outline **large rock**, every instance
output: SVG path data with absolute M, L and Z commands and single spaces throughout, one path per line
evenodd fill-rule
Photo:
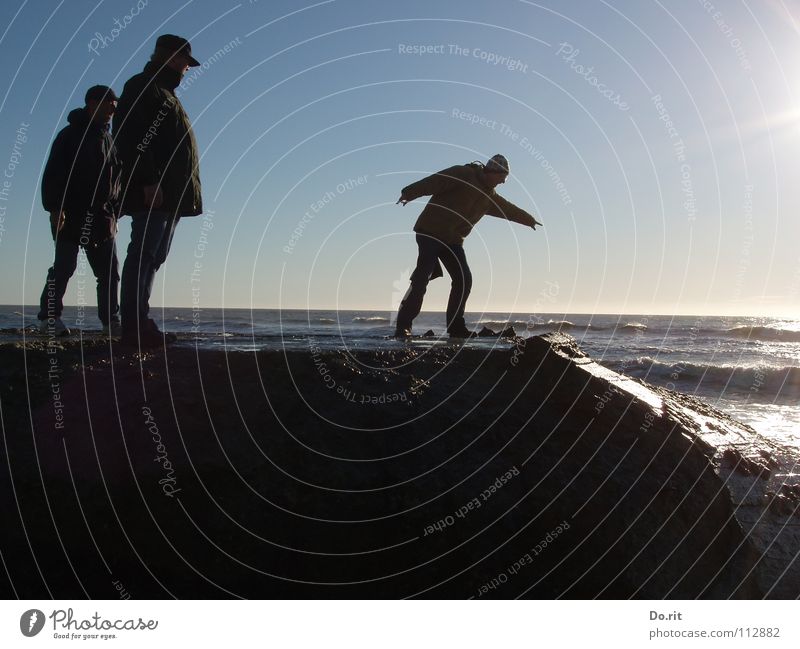
M 621 377 L 585 358 L 571 338 L 559 334 L 505 343 L 492 350 L 454 345 L 389 345 L 381 351 L 320 352 L 311 341 L 308 352 L 221 353 L 178 346 L 159 354 L 110 356 L 102 344 L 61 349 L 63 426 L 57 427 L 51 393 L 39 383 L 28 390 L 34 405 L 29 414 L 22 390 L 2 392 L 9 462 L 3 464 L 3 520 L 10 521 L 1 548 L 18 597 L 115 597 L 119 583 L 133 597 L 609 597 L 797 597 L 798 589 L 790 559 L 798 539 L 786 532 L 797 494 L 783 488 L 781 500 L 767 498 L 776 488 L 778 453 L 753 432 L 694 400 Z M 25 366 L 26 376 L 40 376 L 52 357 L 43 350 L 5 350 L 0 353 Z

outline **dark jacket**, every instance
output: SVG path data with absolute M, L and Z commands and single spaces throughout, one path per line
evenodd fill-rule
M 118 216 L 121 184 L 121 168 L 108 127 L 91 121 L 91 117 L 85 108 L 78 108 L 69 113 L 67 126 L 59 132 L 52 145 L 49 157 L 45 167 L 42 184 L 42 198 L 44 209 L 49 212 L 65 211 L 65 225 L 58 235 L 79 242 L 88 212 Z
M 430 235 L 448 244 L 461 244 L 474 226 L 483 216 L 487 214 L 532 227 L 538 223 L 533 216 L 497 194 L 494 189 L 485 185 L 482 164 L 470 164 L 453 166 L 409 185 L 402 190 L 402 197 L 410 201 L 425 195 L 432 196 L 420 215 L 414 227 L 414 232 Z
M 201 184 L 199 174 L 199 158 L 196 141 L 188 116 L 174 92 L 182 79 L 178 72 L 150 61 L 141 73 L 130 78 L 123 89 L 113 121 L 115 142 L 123 164 L 123 214 L 145 211 L 143 187 L 159 184 L 163 195 L 163 204 L 159 209 L 176 216 L 194 216 L 202 213 Z

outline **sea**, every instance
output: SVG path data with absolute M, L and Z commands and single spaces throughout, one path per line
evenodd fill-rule
M 467 325 L 477 331 L 485 327 L 497 331 L 512 325 L 519 336 L 526 337 L 557 330 L 573 336 L 585 353 L 609 369 L 667 388 L 695 396 L 725 412 L 777 443 L 800 449 L 800 320 L 760 317 L 679 316 L 656 315 L 466 313 Z M 150 313 L 163 329 L 179 334 L 178 344 L 237 353 L 259 350 L 309 350 L 313 348 L 349 350 L 391 349 L 409 345 L 423 347 L 457 344 L 479 349 L 510 349 L 514 343 L 504 338 L 478 338 L 454 344 L 446 336 L 443 312 L 423 312 L 414 322 L 415 335 L 431 330 L 433 337 L 417 337 L 406 343 L 392 339 L 394 313 L 362 310 L 217 309 L 163 308 Z M 0 306 L 0 343 L 36 336 L 36 306 Z M 90 308 L 66 307 L 62 318 L 69 327 L 90 335 L 101 328 Z

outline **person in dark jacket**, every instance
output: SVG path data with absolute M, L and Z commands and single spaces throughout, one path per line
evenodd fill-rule
M 530 214 L 495 193 L 496 186 L 505 182 L 509 172 L 508 162 L 504 156 L 497 154 L 484 165 L 477 163 L 454 166 L 422 179 L 404 188 L 398 201 L 403 205 L 421 196 L 428 195 L 432 196 L 414 226 L 419 252 L 416 267 L 410 278 L 410 287 L 401 303 L 396 322 L 396 336 L 403 338 L 411 335 L 412 322 L 420 312 L 429 281 L 443 275 L 440 263 L 444 265 L 452 280 L 446 315 L 447 330 L 452 338 L 467 338 L 475 335 L 466 328 L 464 317 L 466 301 L 471 289 L 472 278 L 463 247 L 464 240 L 478 221 L 487 214 L 535 228 L 540 223 Z
M 119 208 L 121 169 L 109 130 L 109 125 L 117 104 L 117 98 L 112 88 L 100 85 L 90 88 L 85 95 L 85 107 L 72 110 L 68 116 L 68 126 L 61 130 L 54 141 L 43 175 L 42 196 L 44 209 L 50 213 L 51 232 L 55 243 L 55 257 L 40 299 L 39 321 L 41 332 L 59 336 L 69 335 L 70 331 L 62 322 L 63 298 L 69 281 L 76 269 L 79 247 L 83 247 L 97 282 L 98 315 L 106 334 L 119 335 L 118 296 L 119 277 L 115 238 Z
M 142 72 L 129 79 L 124 87 L 114 121 L 114 137 L 123 165 L 122 214 L 132 215 L 132 231 L 122 274 L 121 296 L 123 343 L 143 347 L 159 346 L 175 337 L 171 334 L 163 334 L 149 315 L 149 300 L 156 272 L 167 258 L 178 221 L 182 217 L 202 214 L 202 204 L 198 148 L 188 116 L 174 92 L 188 68 L 200 65 L 192 56 L 189 41 L 180 37 L 168 34 L 158 37 L 153 55 Z

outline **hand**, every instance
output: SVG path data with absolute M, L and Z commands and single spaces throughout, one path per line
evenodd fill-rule
M 409 201 L 402 195 L 401 195 L 396 204 L 400 204 L 403 206 L 405 206 Z
M 51 233 L 55 241 L 56 235 L 62 230 L 65 222 L 65 215 L 64 211 L 50 212 L 50 217 Z
M 143 188 L 145 208 L 153 209 L 158 209 L 163 203 L 163 193 L 159 184 L 144 186 Z
M 543 224 L 539 222 L 534 218 L 533 220 L 533 224 L 531 226 L 533 230 L 536 230 L 536 227 L 537 225 L 542 226 Z

